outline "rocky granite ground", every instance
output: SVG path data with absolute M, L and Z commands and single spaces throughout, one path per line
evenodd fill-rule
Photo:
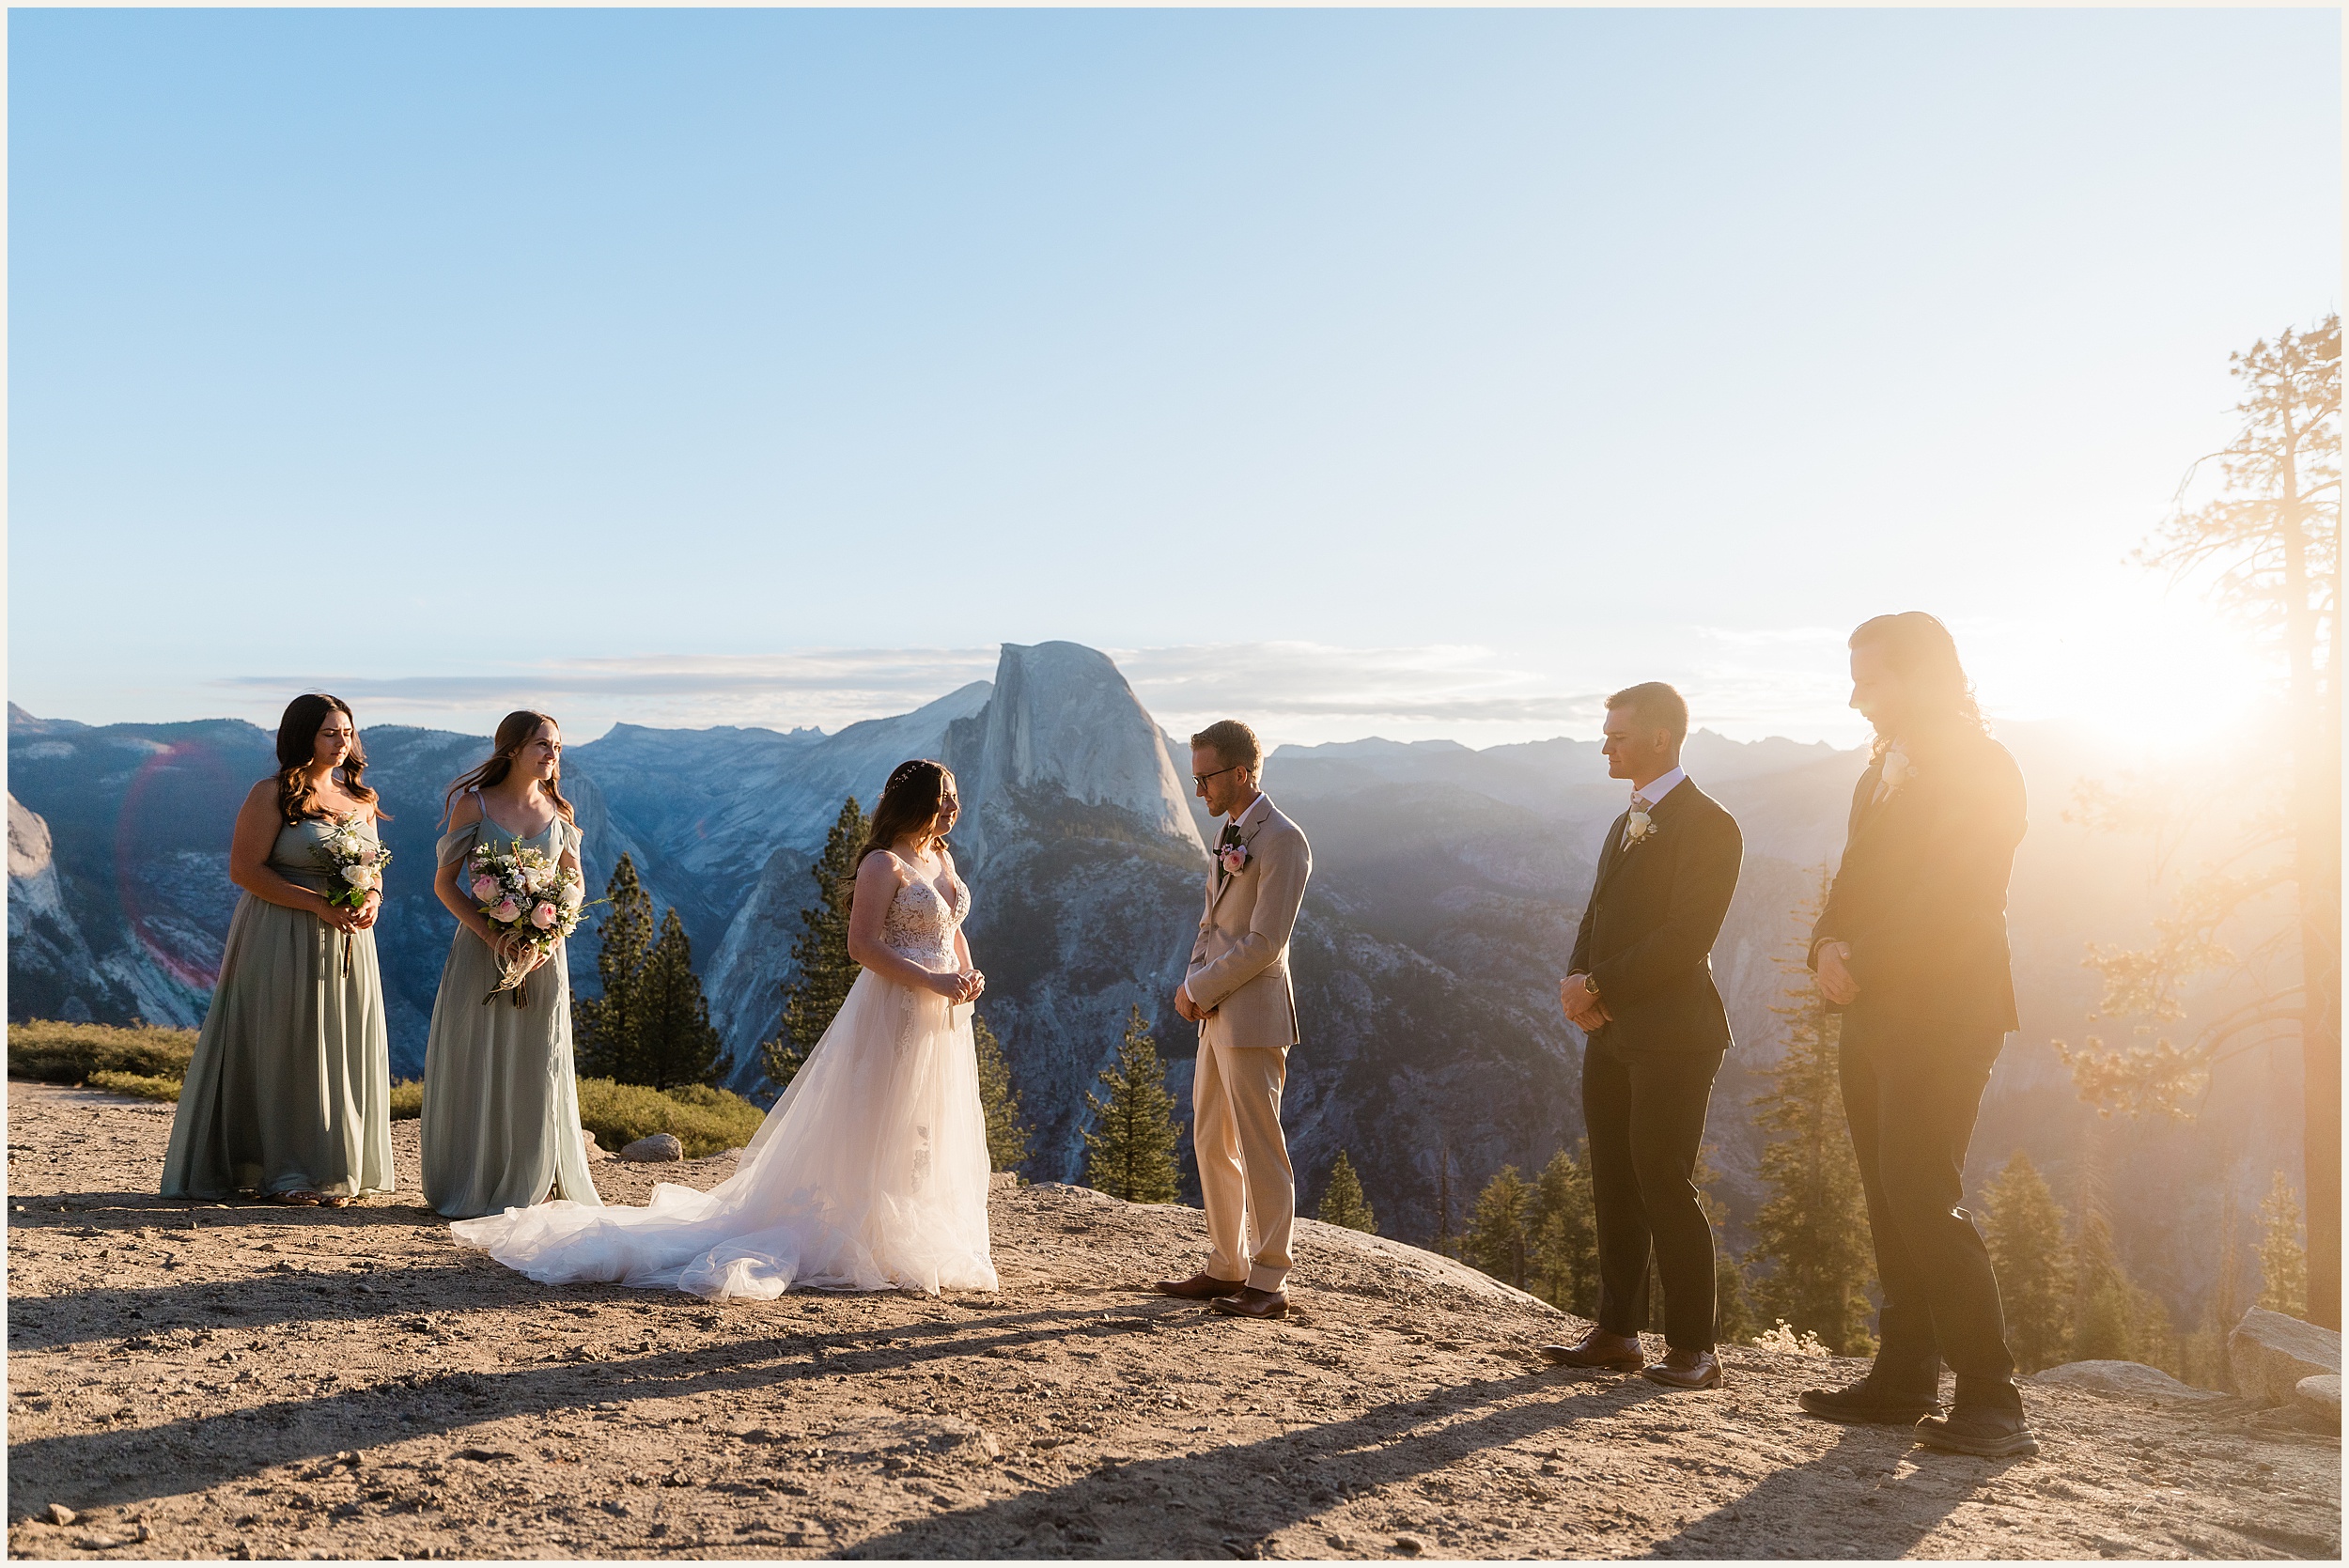
M 8 1085 L 8 1496 L 12 1556 L 163 1558 L 1034 1557 L 2339 1557 L 2340 1441 L 2234 1402 L 2181 1409 L 2069 1389 L 2033 1392 L 2044 1456 L 1988 1463 L 1916 1450 L 1899 1431 L 1836 1427 L 1793 1413 L 1794 1391 L 1850 1368 L 1762 1350 L 1731 1350 L 1723 1390 L 1676 1395 L 1635 1378 L 1550 1371 L 1532 1350 L 1576 1327 L 1547 1307 L 1423 1251 L 1305 1223 L 1289 1321 L 1236 1323 L 1136 1287 L 1199 1256 L 1203 1218 L 1060 1187 L 999 1190 L 993 1203 L 1000 1295 L 817 1296 L 715 1306 L 686 1296 L 606 1286 L 545 1289 L 454 1246 L 415 1192 L 415 1123 L 395 1127 L 401 1192 L 347 1212 L 185 1204 L 154 1198 L 169 1109 L 15 1081 Z M 722 1161 L 596 1168 L 607 1200 L 641 1201 L 656 1178 L 709 1186 L 728 1169 Z

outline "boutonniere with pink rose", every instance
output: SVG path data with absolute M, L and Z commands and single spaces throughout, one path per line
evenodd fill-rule
M 1244 844 L 1234 844 L 1220 847 L 1217 852 L 1217 858 L 1224 873 L 1228 876 L 1235 876 L 1240 873 L 1250 862 L 1251 854 L 1248 846 Z

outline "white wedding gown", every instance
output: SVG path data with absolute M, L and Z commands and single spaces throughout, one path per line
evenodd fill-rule
M 708 1297 L 773 1298 L 795 1285 L 853 1290 L 996 1290 L 987 1211 L 990 1165 L 978 1091 L 971 1007 L 882 980 L 869 970 L 859 974 L 838 1015 L 744 1151 L 736 1173 L 707 1193 L 662 1182 L 646 1206 L 591 1208 L 558 1200 L 453 1224 L 455 1238 L 546 1284 L 597 1280 L 685 1290 Z M 883 942 L 928 970 L 953 970 L 955 935 L 970 908 L 969 889 L 956 877 L 949 897 L 917 877 L 895 893 L 884 921 Z

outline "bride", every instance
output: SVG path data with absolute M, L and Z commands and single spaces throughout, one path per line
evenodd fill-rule
M 961 930 L 971 901 L 943 837 L 959 812 L 954 776 L 935 761 L 910 760 L 890 775 L 859 852 L 850 916 L 849 955 L 863 968 L 832 1022 L 744 1151 L 737 1173 L 707 1193 L 662 1182 L 646 1207 L 584 1207 L 563 1199 L 453 1224 L 455 1238 L 546 1284 L 598 1280 L 687 1290 L 708 1297 L 773 1298 L 795 1285 L 857 1290 L 996 1290 L 987 1212 L 989 1163 L 979 1095 L 970 1005 L 984 988 Z

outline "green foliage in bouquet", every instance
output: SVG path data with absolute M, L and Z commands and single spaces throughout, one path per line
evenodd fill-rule
M 1148 1027 L 1136 1005 L 1133 1009 L 1115 1063 L 1097 1076 L 1109 1092 L 1106 1100 L 1088 1091 L 1086 1100 L 1094 1125 L 1084 1131 L 1088 1185 L 1110 1195 L 1136 1203 L 1171 1203 L 1178 1201 L 1176 1148 L 1180 1128 L 1172 1116 L 1175 1101 L 1165 1086 L 1165 1072 Z
M 801 932 L 792 944 L 793 979 L 783 986 L 782 1021 L 777 1034 L 760 1047 L 765 1071 L 779 1092 L 786 1086 L 835 1017 L 861 969 L 848 955 L 848 929 L 858 850 L 866 831 L 866 816 L 852 795 L 846 800 L 809 874 L 817 886 L 817 901 L 801 911 Z
M 757 1106 L 726 1091 L 701 1084 L 687 1084 L 665 1092 L 603 1078 L 582 1078 L 577 1083 L 582 1126 L 594 1133 L 599 1145 L 611 1153 L 653 1133 L 667 1132 L 680 1139 L 687 1158 L 700 1158 L 745 1146 L 765 1116 Z
M 87 1082 L 95 1073 L 105 1072 L 179 1080 L 183 1078 L 198 1034 L 195 1030 L 34 1020 L 8 1026 L 8 1075 L 39 1081 L 71 1084 Z

